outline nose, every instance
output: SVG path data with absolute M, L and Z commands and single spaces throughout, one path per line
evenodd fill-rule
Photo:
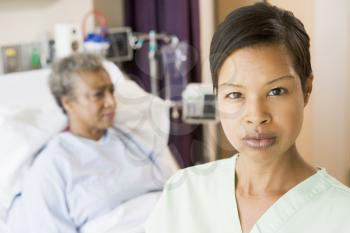
M 107 91 L 107 95 L 106 93 L 104 104 L 106 108 L 115 108 L 116 106 L 116 100 L 114 94 L 111 92 Z
M 271 115 L 266 104 L 263 100 L 255 99 L 254 100 L 248 101 L 246 103 L 246 109 L 244 117 L 244 120 L 245 124 L 256 127 L 260 125 L 269 123 L 271 120 Z

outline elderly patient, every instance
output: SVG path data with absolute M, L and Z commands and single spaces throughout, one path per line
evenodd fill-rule
M 108 74 L 103 67 L 99 58 L 93 55 L 85 54 L 76 54 L 63 59 L 53 66 L 49 84 L 52 92 L 58 104 L 67 116 L 69 129 L 52 139 L 36 158 L 24 183 L 23 191 L 18 204 L 15 210 L 13 224 L 14 232 L 41 233 L 67 233 L 80 232 L 82 228 L 91 221 L 105 214 L 119 206 L 120 204 L 143 194 L 161 190 L 167 177 L 162 171 L 152 152 L 131 136 L 129 132 L 113 126 L 117 106 L 114 94 L 114 87 Z

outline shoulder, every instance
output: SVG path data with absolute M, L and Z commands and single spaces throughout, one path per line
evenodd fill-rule
M 35 160 L 38 160 L 44 157 L 51 156 L 54 154 L 57 154 L 57 152 L 62 154 L 65 150 L 66 147 L 67 149 L 67 133 L 60 133 L 51 139 L 41 150 L 38 154 Z
M 335 203 L 335 204 L 344 206 L 345 205 L 348 209 L 349 211 L 350 205 L 350 188 L 346 186 L 339 181 L 337 179 L 325 172 L 324 173 L 323 175 L 325 180 L 329 185 L 330 187 L 328 191 L 326 192 L 328 195 L 331 203 Z
M 232 178 L 234 169 L 234 158 L 230 158 L 199 165 L 180 170 L 171 177 L 166 184 L 162 195 L 146 224 L 146 233 L 171 232 L 207 232 L 209 226 L 215 223 L 204 224 L 203 221 L 213 218 L 212 213 L 221 209 L 219 203 L 222 198 L 222 193 L 226 188 L 231 190 L 231 187 L 224 187 L 229 185 L 228 181 L 228 177 Z M 192 218 L 200 213 L 200 217 Z M 177 226 L 176 231 L 172 226 Z
M 309 187 L 305 186 L 303 188 L 302 197 L 300 200 L 298 196 L 294 196 L 291 200 L 291 206 L 293 210 L 296 203 L 300 203 L 300 209 L 296 209 L 297 211 L 283 227 L 288 232 L 302 232 L 307 226 L 308 232 L 348 232 L 350 225 L 349 219 L 350 201 L 350 189 L 330 175 L 323 169 L 313 178 L 313 181 Z M 281 232 L 285 232 L 282 229 Z
M 72 154 L 73 154 L 70 150 L 69 134 L 65 133 L 60 133 L 49 141 L 39 152 L 34 159 L 30 170 L 33 173 L 52 173 L 57 170 L 57 168 L 61 167 L 61 164 L 66 162 L 64 161 Z
M 66 164 L 67 164 L 67 160 L 64 158 L 67 158 L 69 153 L 65 149 L 64 145 L 62 143 L 62 138 L 60 134 L 55 137 L 56 138 L 51 139 L 49 143 L 41 150 L 35 158 L 28 170 L 25 171 L 25 175 L 23 179 L 22 188 L 22 193 L 27 196 L 35 195 L 44 195 L 44 193 L 51 195 L 55 192 L 58 193 L 58 189 L 62 191 L 66 183 L 67 178 L 69 174 Z
M 318 194 L 313 199 L 310 206 L 314 209 L 317 209 L 317 213 L 322 217 L 322 213 L 328 216 L 327 219 L 330 221 L 340 222 L 345 223 L 343 222 L 348 222 L 348 218 L 350 207 L 350 189 L 339 181 L 330 175 L 324 170 L 320 174 L 321 179 L 320 180 L 315 187 L 313 191 Z M 317 190 L 323 190 L 320 192 Z

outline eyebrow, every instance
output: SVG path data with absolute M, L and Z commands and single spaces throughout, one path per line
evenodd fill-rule
M 95 88 L 93 89 L 97 90 L 101 90 L 108 89 L 112 87 L 114 88 L 114 85 L 112 84 L 108 84 L 106 85 L 102 85 Z
M 285 75 L 283 76 L 282 76 L 274 80 L 268 82 L 264 85 L 268 85 L 279 81 L 285 79 L 294 79 L 295 77 L 291 75 Z M 220 84 L 219 87 L 226 86 L 242 87 L 243 87 L 242 85 L 231 83 L 222 83 L 224 84 Z

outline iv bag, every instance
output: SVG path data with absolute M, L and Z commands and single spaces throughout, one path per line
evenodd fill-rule
M 179 43 L 166 45 L 161 47 L 162 64 L 163 66 L 165 82 L 165 99 L 170 100 L 174 102 L 180 102 L 182 99 L 182 93 L 185 88 L 187 84 L 187 75 L 189 71 L 189 49 L 190 49 L 188 44 L 184 42 Z

